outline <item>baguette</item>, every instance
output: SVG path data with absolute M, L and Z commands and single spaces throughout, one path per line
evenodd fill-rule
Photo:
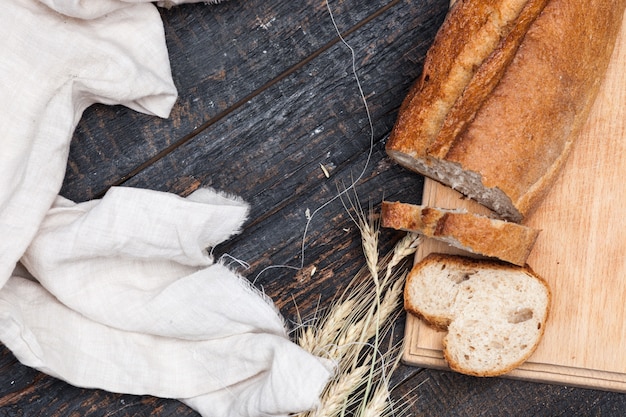
M 451 8 L 426 58 L 421 79 L 413 87 L 403 103 L 386 147 L 389 156 L 403 166 L 448 185 L 489 208 L 505 219 L 521 223 L 543 198 L 561 170 L 573 143 L 587 118 L 608 65 L 622 21 L 626 0 L 598 0 L 591 3 L 586 0 L 459 0 Z
M 536 349 L 543 335 L 549 313 L 551 300 L 550 290 L 546 282 L 528 267 L 521 267 L 489 260 L 478 260 L 456 255 L 431 254 L 415 265 L 407 277 L 404 296 L 405 309 L 440 331 L 448 331 L 443 340 L 443 355 L 451 370 L 474 376 L 498 376 L 509 372 L 527 360 Z
M 406 231 L 415 232 L 447 243 L 455 247 L 477 254 L 489 257 L 494 257 L 523 267 L 538 236 L 539 231 L 522 225 L 463 211 L 442 209 L 409 204 L 398 202 L 390 202 L 384 201 L 382 205 L 381 218 L 381 226 Z

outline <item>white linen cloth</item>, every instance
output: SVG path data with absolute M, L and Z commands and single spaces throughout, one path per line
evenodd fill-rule
M 205 416 L 251 416 L 284 415 L 313 408 L 332 371 L 330 364 L 302 350 L 289 340 L 283 320 L 271 301 L 226 266 L 213 260 L 208 249 L 238 233 L 248 213 L 248 205 L 236 197 L 200 188 L 186 198 L 155 191 L 114 187 L 102 199 L 77 204 L 58 195 L 63 180 L 71 137 L 84 109 L 94 103 L 121 104 L 142 112 L 166 118 L 178 95 L 172 81 L 162 24 L 155 6 L 146 1 L 98 0 L 5 0 L 0 18 L 0 222 L 0 339 L 23 363 L 78 386 L 180 399 Z

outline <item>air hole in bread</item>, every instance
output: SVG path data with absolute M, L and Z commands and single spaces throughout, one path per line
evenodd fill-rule
M 475 271 L 459 271 L 461 272 L 451 273 L 448 274 L 448 278 L 456 284 L 460 284 L 461 282 L 468 281 L 471 277 L 473 275 L 477 272 Z
M 489 347 L 490 347 L 497 349 L 503 349 L 504 347 L 504 345 L 494 340 L 490 342 Z
M 529 320 L 533 318 L 533 313 L 532 309 L 528 308 L 517 308 L 509 312 L 507 320 L 510 323 L 515 324 L 524 322 Z

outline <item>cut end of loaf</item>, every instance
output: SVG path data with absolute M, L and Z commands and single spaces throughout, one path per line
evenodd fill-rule
M 496 187 L 491 188 L 484 185 L 479 174 L 470 170 L 466 170 L 458 163 L 429 157 L 421 158 L 414 157 L 407 153 L 392 149 L 387 149 L 388 155 L 403 167 L 442 183 L 474 200 L 495 212 L 503 219 L 518 223 L 523 220 L 523 215 L 515 206 L 509 197 L 503 191 Z
M 431 254 L 415 266 L 408 277 L 405 292 L 405 309 L 420 317 L 435 328 L 448 330 L 443 342 L 443 354 L 451 369 L 461 373 L 476 376 L 498 376 L 509 372 L 527 360 L 537 347 L 544 332 L 550 306 L 550 292 L 546 282 L 528 267 L 519 267 L 494 261 L 479 260 L 453 255 Z

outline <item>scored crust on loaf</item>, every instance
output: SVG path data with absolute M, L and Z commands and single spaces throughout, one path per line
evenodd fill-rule
M 545 195 L 561 169 L 577 136 L 588 116 L 607 68 L 622 21 L 626 0 L 597 0 L 591 8 L 587 0 L 529 1 L 524 5 L 503 0 L 464 0 L 454 4 L 427 55 L 421 79 L 412 89 L 403 103 L 387 146 L 387 153 L 401 165 L 448 185 L 491 209 L 507 220 L 521 222 Z M 511 8 L 520 11 L 509 23 L 494 27 L 495 33 L 503 33 L 496 45 L 493 38 L 485 39 L 482 27 L 475 25 L 495 13 L 498 17 Z
M 481 103 L 465 93 L 467 86 L 474 84 L 472 90 L 481 95 L 488 94 L 502 74 L 501 68 L 511 59 L 529 25 L 544 6 L 547 0 L 459 0 L 453 5 L 427 54 L 421 78 L 404 101 L 399 117 L 398 123 L 413 136 L 417 146 L 426 148 L 433 145 L 451 110 L 460 99 L 472 101 L 472 112 Z M 457 111 L 470 111 L 469 101 L 467 106 L 457 107 Z M 499 55 L 493 54 L 493 50 L 499 50 Z M 486 72 L 486 68 L 494 69 Z
M 543 335 L 550 308 L 551 296 L 547 283 L 527 266 L 521 267 L 494 261 L 478 260 L 456 255 L 442 254 L 431 254 L 414 266 L 407 278 L 404 295 L 405 309 L 438 330 L 448 331 L 443 340 L 443 355 L 451 369 L 461 373 L 477 376 L 497 376 L 509 372 L 527 360 L 535 350 Z
M 398 202 L 391 202 L 383 201 L 381 215 L 381 226 L 400 230 L 414 232 L 439 240 L 461 249 L 477 254 L 489 257 L 494 257 L 518 265 L 524 265 L 538 236 L 539 231 L 522 225 L 463 211 L 428 207 Z

